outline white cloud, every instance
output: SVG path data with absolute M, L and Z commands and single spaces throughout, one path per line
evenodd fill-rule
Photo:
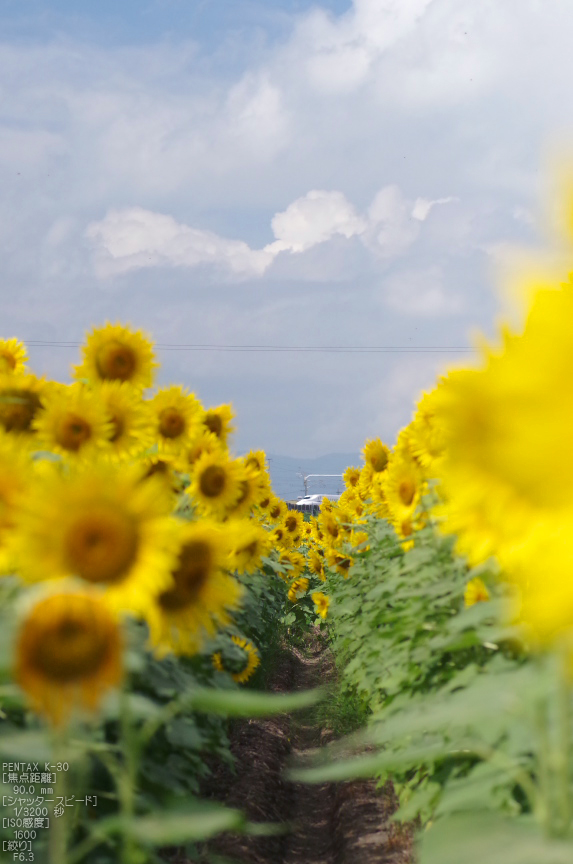
M 447 197 L 431 200 L 424 198 L 417 198 L 414 204 L 411 215 L 415 220 L 424 221 L 429 214 L 431 209 L 436 205 L 451 203 L 460 200 L 452 195 Z
M 103 220 L 90 223 L 85 236 L 93 243 L 97 275 L 104 278 L 135 269 L 163 266 L 171 266 L 191 268 L 206 264 L 223 266 L 234 278 L 244 279 L 262 276 L 279 253 L 301 254 L 338 236 L 347 239 L 358 237 L 369 252 L 377 258 L 390 259 L 403 254 L 419 236 L 421 219 L 412 217 L 412 205 L 397 186 L 389 186 L 380 190 L 362 217 L 341 191 L 313 190 L 294 201 L 283 211 L 276 213 L 270 224 L 276 239 L 259 250 L 250 248 L 246 242 L 221 237 L 215 233 L 179 223 L 173 217 L 136 207 L 109 211 Z M 448 202 L 450 198 L 429 202 L 419 198 L 414 205 L 414 212 L 423 200 L 425 220 L 433 204 Z
M 461 298 L 457 295 L 453 295 L 445 290 L 443 273 L 440 267 L 434 265 L 423 269 L 411 269 L 403 270 L 393 274 L 384 280 L 381 296 L 386 304 L 398 312 L 409 315 L 434 317 L 459 313 L 461 306 Z
M 285 211 L 278 213 L 273 217 L 271 225 L 276 241 L 266 246 L 265 250 L 275 254 L 281 251 L 302 252 L 319 243 L 327 241 L 337 234 L 349 238 L 365 231 L 367 224 L 365 220 L 357 215 L 353 206 L 340 191 L 312 190 L 302 197 L 297 199 L 289 205 Z
M 352 7 L 344 14 L 336 18 L 319 8 L 313 9 L 299 24 L 293 40 L 304 56 L 306 74 L 312 87 L 323 94 L 342 94 L 351 92 L 366 80 L 375 60 L 412 31 L 432 0 L 354 0 Z
M 171 216 L 156 213 L 136 207 L 110 211 L 102 221 L 90 223 L 85 235 L 96 244 L 96 266 L 98 275 L 105 277 L 130 270 L 162 265 L 185 267 L 194 267 L 206 263 L 225 266 L 231 273 L 240 277 L 261 276 L 273 257 L 267 252 L 251 250 L 245 242 L 222 238 L 210 231 L 199 230 L 179 223 Z

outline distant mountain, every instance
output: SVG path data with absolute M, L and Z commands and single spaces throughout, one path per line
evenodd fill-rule
M 361 467 L 365 462 L 360 454 L 353 453 L 349 454 L 341 453 L 329 454 L 314 458 L 297 458 L 267 453 L 273 490 L 277 495 L 285 500 L 290 500 L 300 497 L 304 494 L 304 484 L 302 475 L 321 474 L 341 475 L 350 465 Z M 343 482 L 341 476 L 332 477 L 309 477 L 307 483 L 309 493 L 337 493 L 343 491 Z

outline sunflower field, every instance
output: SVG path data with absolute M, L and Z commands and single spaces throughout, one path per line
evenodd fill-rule
M 0 341 L 0 565 L 1 571 L 0 734 L 3 768 L 3 848 L 20 860 L 58 863 L 160 860 L 155 849 L 192 844 L 225 830 L 250 831 L 243 813 L 201 799 L 201 781 L 209 774 L 208 759 L 231 762 L 226 718 L 287 712 L 313 703 L 316 694 L 273 695 L 260 692 L 265 670 L 260 656 L 272 657 L 296 598 L 321 584 L 319 577 L 302 577 L 307 524 L 272 493 L 263 451 L 236 457 L 228 450 L 234 412 L 228 404 L 206 409 L 194 395 L 178 385 L 156 389 L 148 396 L 158 366 L 150 339 L 128 327 L 108 324 L 89 333 L 71 384 L 41 379 L 26 369 L 26 347 L 16 339 Z M 305 618 L 316 618 L 309 603 Z
M 274 496 L 262 450 L 235 457 L 230 448 L 233 414 L 229 404 L 206 408 L 183 386 L 153 387 L 157 364 L 151 339 L 127 326 L 107 324 L 88 333 L 71 384 L 47 381 L 27 370 L 26 347 L 16 339 L 0 341 L 0 640 L 0 739 L 3 803 L 2 842 L 17 860 L 60 864 L 161 861 L 176 846 L 192 857 L 201 843 L 223 832 L 260 834 L 285 828 L 249 821 L 243 812 L 205 798 L 202 786 L 215 763 L 232 764 L 228 718 L 258 717 L 313 708 L 321 692 L 265 693 L 269 672 L 284 643 L 300 644 L 311 630 L 326 638 L 337 667 L 337 704 L 350 705 L 350 731 L 313 755 L 312 764 L 290 767 L 290 779 L 310 785 L 366 778 L 393 784 L 399 807 L 391 819 L 414 827 L 419 864 L 569 864 L 573 856 L 573 464 L 573 275 L 561 282 L 550 274 L 524 286 L 525 312 L 522 326 L 502 326 L 496 344 L 482 344 L 475 364 L 450 370 L 423 396 L 392 449 L 377 438 L 364 442 L 364 466 L 348 467 L 339 501 L 324 499 L 318 517 L 307 518 Z M 573 217 L 564 220 L 573 243 Z

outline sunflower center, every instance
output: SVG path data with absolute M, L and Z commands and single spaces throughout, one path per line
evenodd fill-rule
M 45 630 L 35 646 L 35 655 L 32 660 L 37 669 L 47 678 L 59 683 L 69 683 L 89 676 L 98 670 L 106 661 L 109 649 L 107 628 L 102 626 L 93 616 L 87 616 L 77 611 L 69 610 Z
M 55 434 L 55 438 L 57 442 L 62 448 L 70 451 L 77 452 L 92 436 L 92 426 L 82 417 L 73 413 L 69 413 L 62 418 L 57 427 Z
M 272 507 L 270 511 L 270 515 L 272 519 L 277 519 L 280 515 L 281 511 L 280 506 L 276 505 Z
M 410 536 L 413 532 L 413 529 L 411 521 L 408 518 L 401 523 L 401 532 L 404 537 Z
M 285 520 L 285 526 L 289 532 L 295 532 L 298 523 L 296 517 L 292 516 L 287 516 Z
M 36 413 L 41 407 L 41 403 L 37 394 L 30 391 L 15 388 L 0 391 L 0 423 L 7 432 L 28 432 Z
M 221 418 L 218 414 L 214 413 L 207 413 L 204 420 L 204 425 L 208 428 L 210 432 L 214 433 L 218 438 L 221 438 L 223 430 L 223 422 Z
M 102 379 L 128 381 L 133 377 L 136 370 L 137 364 L 135 352 L 128 346 L 116 340 L 110 340 L 100 347 L 97 352 L 95 361 L 98 372 Z
M 201 475 L 199 484 L 201 492 L 205 497 L 212 498 L 218 497 L 224 490 L 226 483 L 226 473 L 223 467 L 216 465 L 211 465 L 206 468 Z
M 254 557 L 257 551 L 258 547 L 257 539 L 253 541 L 245 546 L 244 546 L 239 549 L 239 553 L 246 553 L 250 557 Z
M 212 572 L 213 566 L 213 556 L 211 546 L 204 541 L 196 540 L 184 545 L 180 554 L 178 567 L 172 574 L 175 585 L 170 589 L 162 593 L 159 597 L 159 604 L 167 611 L 176 611 L 187 607 L 196 601 Z
M 415 484 L 411 478 L 406 478 L 399 483 L 398 492 L 400 499 L 405 506 L 410 506 L 414 498 L 416 489 Z
M 250 490 L 250 486 L 249 481 L 244 480 L 239 481 L 240 493 L 236 503 L 236 507 L 239 507 L 246 499 L 248 495 Z
M 114 443 L 119 440 L 123 436 L 125 429 L 125 425 L 124 418 L 115 414 L 111 414 L 112 431 L 109 437 L 110 442 Z
M 181 436 L 185 430 L 186 426 L 185 420 L 180 411 L 173 407 L 169 407 L 162 410 L 159 416 L 159 431 L 163 437 L 172 439 Z
M 379 472 L 383 471 L 386 467 L 388 462 L 388 457 L 385 451 L 381 450 L 372 454 L 370 460 L 372 466 L 375 472 Z
M 123 580 L 136 560 L 139 546 L 139 537 L 136 524 L 129 514 L 118 510 L 114 511 L 102 506 L 80 515 L 72 524 L 65 539 L 64 550 L 67 564 L 71 571 L 87 581 L 94 583 L 115 584 Z
M 9 352 L 0 352 L 0 372 L 8 371 L 12 371 L 16 366 L 16 358 Z

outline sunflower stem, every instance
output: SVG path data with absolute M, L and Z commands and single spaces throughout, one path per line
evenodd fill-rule
M 538 800 L 537 816 L 546 834 L 551 835 L 552 819 L 551 815 L 553 811 L 551 788 L 552 790 L 550 767 L 550 753 L 548 727 L 548 706 L 546 697 L 538 701 L 535 707 L 535 721 L 537 729 L 540 794 Z
M 58 794 L 50 810 L 49 857 L 50 864 L 67 864 L 68 811 L 65 806 L 67 791 L 67 772 L 62 770 L 58 772 L 57 780 Z M 67 761 L 66 756 L 68 738 L 66 726 L 54 728 L 52 748 L 54 762 L 56 766 Z M 64 807 L 61 815 L 56 815 L 59 801 L 63 801 Z
M 133 821 L 135 814 L 135 792 L 138 769 L 139 755 L 139 749 L 135 730 L 132 722 L 127 681 L 121 692 L 120 699 L 120 716 L 121 730 L 124 758 L 124 768 L 121 774 L 118 788 L 123 825 L 122 848 L 122 864 L 135 864 L 139 859 L 137 852 L 137 844 L 133 834 Z
M 558 830 L 559 835 L 563 836 L 568 833 L 571 822 L 571 802 L 570 798 L 571 762 L 570 754 L 572 725 L 571 718 L 571 690 L 567 667 L 567 657 L 563 651 L 559 657 L 557 700 L 557 739 L 556 761 L 559 821 Z

